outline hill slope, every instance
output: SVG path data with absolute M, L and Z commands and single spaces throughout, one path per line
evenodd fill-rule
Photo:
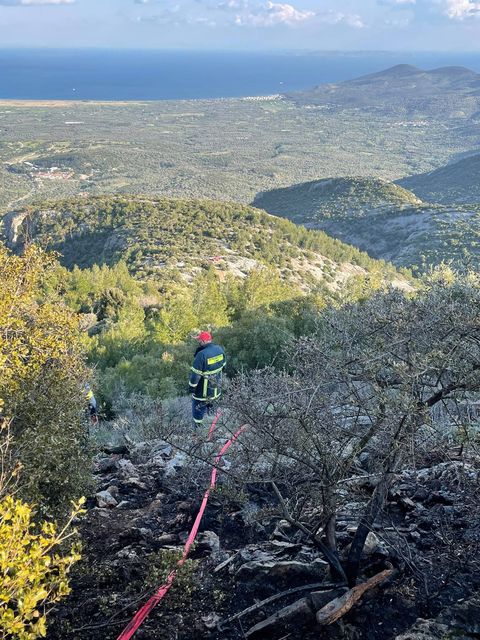
M 325 180 L 297 185 L 260 194 L 253 203 L 272 213 L 322 230 L 331 235 L 356 246 L 376 258 L 390 261 L 398 266 L 429 265 L 451 260 L 459 264 L 472 263 L 477 265 L 480 257 L 480 205 L 450 207 L 423 203 L 410 192 L 404 189 L 397 191 L 395 185 L 389 185 L 377 180 L 371 180 L 344 178 L 329 181 Z
M 480 154 L 476 154 L 428 173 L 413 176 L 400 180 L 398 184 L 412 190 L 420 197 L 432 201 L 446 204 L 459 203 L 480 203 Z
M 395 184 L 376 178 L 350 177 L 323 179 L 261 193 L 255 199 L 253 204 L 270 212 L 291 219 L 297 223 L 308 224 L 317 221 L 317 217 L 322 220 L 332 217 L 339 219 L 343 217 L 348 220 L 369 215 L 375 210 L 379 213 L 390 209 L 394 206 L 400 208 L 415 206 L 423 204 L 414 194 Z
M 393 268 L 373 260 L 366 254 L 318 231 L 311 231 L 248 206 L 210 201 L 119 196 L 84 199 L 80 198 L 48 203 L 7 214 L 4 218 L 6 236 L 11 247 L 19 248 L 27 237 L 44 246 L 61 252 L 65 266 L 90 266 L 94 264 L 112 264 L 125 259 L 131 271 L 140 277 L 154 277 L 158 280 L 180 278 L 188 281 L 203 268 L 213 264 L 219 271 L 242 276 L 257 265 L 271 266 L 285 278 L 296 283 L 305 290 L 322 283 L 334 288 L 351 275 L 363 275 L 370 272 L 382 273 L 385 278 L 394 279 L 398 276 Z
M 298 104 L 329 105 L 333 108 L 354 108 L 387 113 L 393 113 L 410 117 L 429 117 L 445 119 L 452 118 L 468 118 L 477 117 L 480 112 L 480 75 L 463 67 L 448 67 L 425 71 L 409 65 L 399 65 L 384 71 L 341 83 L 321 85 L 308 91 L 291 94 L 287 96 Z

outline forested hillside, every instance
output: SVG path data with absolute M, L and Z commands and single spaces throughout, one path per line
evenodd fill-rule
M 368 216 L 372 212 L 380 213 L 394 209 L 404 209 L 418 206 L 423 203 L 416 195 L 404 188 L 397 185 L 381 179 L 346 176 L 339 178 L 333 178 L 318 180 L 258 194 L 254 201 L 255 205 L 268 211 L 277 210 L 277 214 L 287 217 L 300 224 L 308 224 L 324 218 L 344 219 L 350 221 L 356 218 Z
M 442 262 L 453 262 L 458 268 L 467 268 L 478 263 L 480 255 L 480 204 L 466 204 L 446 205 L 420 200 L 415 194 L 400 186 L 375 179 L 345 177 L 336 179 L 315 181 L 259 194 L 253 203 L 272 213 L 292 220 L 312 228 L 318 228 L 335 237 L 359 248 L 375 258 L 390 261 L 398 267 L 408 267 L 423 271 Z M 416 181 L 412 178 L 401 183 L 415 188 Z M 449 189 L 447 182 L 444 189 Z
M 271 266 L 284 277 L 296 281 L 301 288 L 308 288 L 309 284 L 345 278 L 349 269 L 359 274 L 384 272 L 386 278 L 395 276 L 394 269 L 370 259 L 368 255 L 327 236 L 321 232 L 310 231 L 244 205 L 195 200 L 117 196 L 49 202 L 6 215 L 4 219 L 5 233 L 12 248 L 20 248 L 27 238 L 44 247 L 58 251 L 65 266 L 91 267 L 94 263 L 112 265 L 122 259 L 137 277 L 153 276 L 157 279 L 191 279 L 198 270 L 212 264 L 222 271 L 243 275 L 257 265 Z
M 480 154 L 475 154 L 462 159 L 425 174 L 410 176 L 399 181 L 398 183 L 411 190 L 419 197 L 431 202 L 438 202 L 444 204 L 474 204 L 480 202 Z
M 277 359 L 280 346 L 287 340 L 306 331 L 317 309 L 360 299 L 391 284 L 408 289 L 412 288 L 409 279 L 385 263 L 372 260 L 368 255 L 329 237 L 322 232 L 310 231 L 251 207 L 206 201 L 112 197 L 52 202 L 9 214 L 3 220 L 9 245 L 19 251 L 27 240 L 58 252 L 65 268 L 58 267 L 50 280 L 49 291 L 55 291 L 80 317 L 81 324 L 88 333 L 90 360 L 102 374 L 99 378 L 102 399 L 110 411 L 121 390 L 147 393 L 155 397 L 167 397 L 182 393 L 191 349 L 187 338 L 202 325 L 215 328 L 230 352 L 229 372 L 271 364 Z

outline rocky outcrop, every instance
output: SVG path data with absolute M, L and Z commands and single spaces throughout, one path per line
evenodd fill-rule
M 15 250 L 20 242 L 20 230 L 24 221 L 28 215 L 28 211 L 11 211 L 3 216 L 2 220 L 3 232 L 6 238 L 7 245 L 10 249 Z

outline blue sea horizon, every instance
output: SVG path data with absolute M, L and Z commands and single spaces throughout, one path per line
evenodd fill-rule
M 398 64 L 411 64 L 424 69 L 462 65 L 480 73 L 480 53 L 374 52 L 272 52 L 132 50 L 84 49 L 73 50 L 51 49 L 0 49 L 0 99 L 29 100 L 86 100 L 119 101 L 215 99 L 268 95 L 308 89 L 319 84 L 343 81 L 379 71 Z

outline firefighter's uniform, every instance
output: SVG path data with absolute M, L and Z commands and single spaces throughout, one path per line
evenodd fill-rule
M 192 413 L 194 425 L 196 427 L 200 426 L 203 422 L 207 412 L 214 402 L 220 398 L 221 392 L 222 372 L 226 364 L 226 358 L 223 348 L 211 342 L 197 348 L 189 380 L 189 389 L 192 394 Z

